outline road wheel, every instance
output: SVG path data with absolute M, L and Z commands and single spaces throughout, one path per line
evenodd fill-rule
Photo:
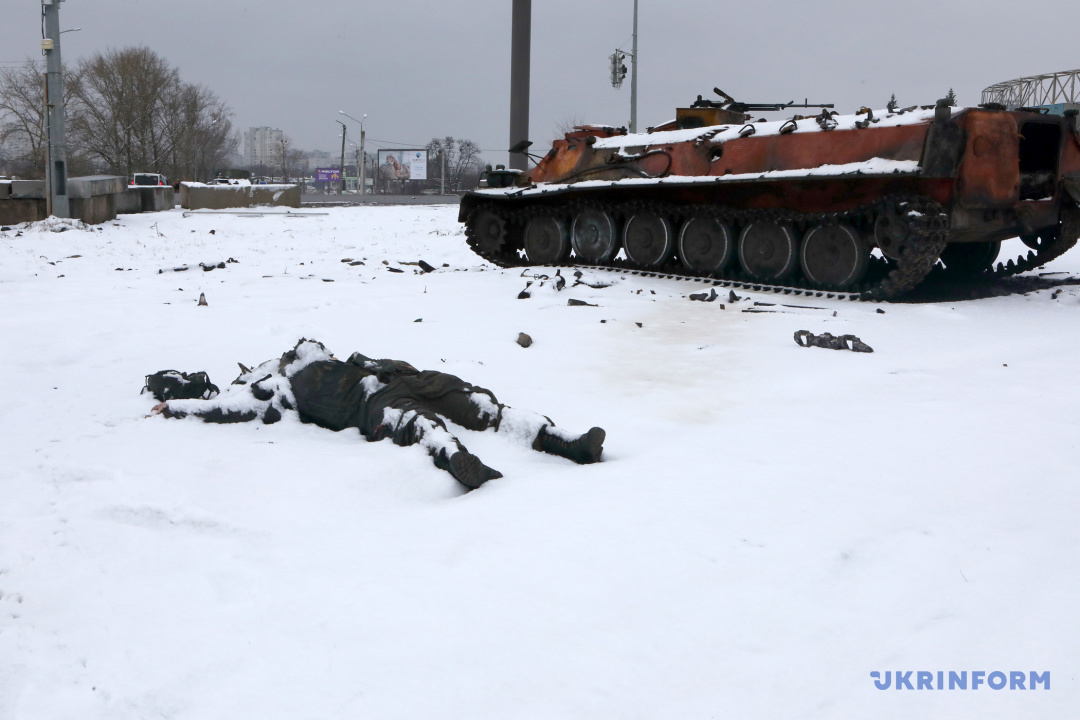
M 807 279 L 828 288 L 840 290 L 854 286 L 861 282 L 867 271 L 870 255 L 868 247 L 856 230 L 846 225 L 845 224 L 816 226 L 807 233 L 803 241 L 800 255 L 803 272 Z
M 547 265 L 562 262 L 569 255 L 570 245 L 569 231 L 566 223 L 562 220 L 550 215 L 543 215 L 530 219 L 526 227 L 524 238 L 524 244 L 526 255 L 530 263 Z
M 1000 250 L 1000 241 L 981 241 L 979 242 L 951 243 L 946 245 L 940 256 L 940 260 L 950 274 L 962 276 L 972 276 L 991 270 Z
M 739 242 L 739 257 L 744 269 L 754 278 L 763 281 L 773 281 L 785 278 L 792 274 L 798 262 L 798 247 L 793 231 L 787 225 L 766 221 L 757 221 L 746 226 L 742 231 Z
M 614 219 L 608 212 L 593 208 L 582 209 L 575 217 L 571 229 L 571 244 L 578 258 L 588 263 L 603 263 L 613 259 L 618 249 L 618 241 Z
M 645 267 L 659 267 L 670 260 L 674 247 L 674 236 L 670 222 L 666 218 L 654 213 L 645 212 L 632 215 L 625 225 L 623 233 L 623 244 L 627 257 L 635 264 Z
M 731 232 L 727 225 L 715 218 L 695 216 L 685 222 L 680 230 L 678 242 L 678 253 L 684 265 L 691 270 L 707 273 L 719 272 L 725 268 L 733 256 L 734 245 Z

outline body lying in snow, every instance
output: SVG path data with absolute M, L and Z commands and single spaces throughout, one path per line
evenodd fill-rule
M 153 409 L 171 419 L 194 416 L 213 423 L 247 422 L 258 419 L 268 424 L 280 421 L 284 412 L 297 411 L 301 420 L 337 431 L 355 427 L 369 442 L 389 438 L 401 446 L 419 444 L 428 451 L 437 467 L 447 471 L 471 490 L 502 474 L 483 464 L 447 429 L 446 420 L 472 430 L 492 430 L 512 436 L 536 449 L 584 464 L 600 461 L 605 432 L 596 426 L 578 437 L 558 429 L 549 418 L 529 411 L 518 410 L 499 403 L 492 392 L 447 373 L 418 370 L 404 361 L 372 359 L 356 352 L 346 361 L 337 360 L 320 342 L 303 339 L 292 350 L 253 369 L 242 368 L 243 372 L 226 390 L 209 399 L 169 399 L 155 394 L 162 402 Z

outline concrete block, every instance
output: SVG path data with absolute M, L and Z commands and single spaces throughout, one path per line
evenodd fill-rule
M 301 190 L 299 185 L 258 185 L 252 187 L 252 204 L 257 205 L 266 205 L 299 208 L 301 200 Z
M 216 209 L 243 208 L 261 205 L 300 207 L 301 191 L 299 185 L 262 185 L 250 186 L 220 185 L 206 185 L 199 183 L 181 183 L 181 206 L 185 209 Z
M 116 209 L 118 214 L 136 214 L 142 212 L 142 200 L 141 195 L 138 190 L 130 187 L 123 192 L 116 194 Z
M 124 192 L 117 194 L 117 214 L 132 214 L 146 212 L 158 212 L 172 209 L 175 204 L 175 190 L 170 186 L 132 186 L 128 185 Z
M 10 182 L 11 190 L 11 197 L 17 199 L 45 199 L 45 182 L 42 180 L 14 180 Z
M 44 220 L 46 216 L 46 201 L 42 199 L 12 199 L 0 200 L 0 225 L 13 225 L 25 222 L 34 222 Z
M 87 176 L 68 178 L 67 189 L 69 199 L 84 199 L 104 195 L 120 193 L 125 191 L 127 187 L 124 177 L 118 176 L 101 175 L 97 176 Z
M 119 194 L 111 193 L 84 198 L 69 198 L 69 205 L 70 215 L 88 224 L 100 224 L 116 218 L 117 214 L 116 200 Z

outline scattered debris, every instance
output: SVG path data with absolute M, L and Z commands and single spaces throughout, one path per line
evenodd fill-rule
M 214 235 L 216 234 L 216 230 L 212 229 L 209 232 L 209 234 Z
M 583 275 L 582 271 L 579 270 L 574 272 L 575 280 L 573 286 L 584 285 L 593 289 L 602 289 L 610 287 L 610 283 L 590 283 L 582 280 Z
M 883 309 L 879 308 L 877 308 L 876 311 L 877 314 L 885 314 L 885 312 Z
M 215 269 L 224 269 L 226 266 L 225 262 L 220 262 L 216 264 L 212 264 L 199 263 L 199 265 L 206 273 Z
M 718 298 L 715 288 L 711 288 L 709 293 L 698 293 L 689 295 L 689 299 L 693 301 L 710 302 L 714 301 Z
M 362 261 L 353 261 L 349 262 L 350 267 L 351 266 L 365 265 L 366 264 Z
M 176 267 L 169 269 L 159 269 L 158 273 L 161 274 L 165 272 L 182 272 L 186 271 L 190 269 L 187 265 L 183 266 Z
M 0 226 L 0 231 L 10 231 L 12 228 L 8 226 L 2 226 L 1 228 Z
M 640 322 L 636 322 L 635 324 L 636 324 L 638 328 L 642 328 L 643 326 L 644 325 Z
M 1062 291 L 1061 289 L 1057 289 L 1052 293 L 1051 298 L 1052 299 L 1056 299 L 1061 295 Z
M 517 341 L 516 341 L 521 347 L 526 348 L 530 347 L 533 342 L 532 337 L 522 331 L 518 336 Z
M 567 303 L 568 306 L 581 306 L 598 307 L 598 305 L 586 302 L 586 301 L 574 299 L 570 298 Z
M 198 306 L 208 306 L 204 293 L 200 293 L 199 299 L 197 305 Z
M 736 295 L 734 291 L 730 289 L 729 294 L 728 302 L 732 303 L 736 303 L 742 299 L 740 296 Z
M 561 274 L 561 270 L 557 269 L 556 274 L 555 285 L 556 291 L 562 291 L 565 287 L 566 282 L 564 277 Z
M 339 262 L 346 263 L 351 263 L 354 261 L 353 258 L 344 258 Z
M 531 280 L 527 282 L 525 288 L 517 294 L 517 299 L 527 299 L 531 297 L 531 294 L 528 289 L 532 284 Z
M 327 278 L 323 278 L 322 281 L 325 282 L 335 282 L 335 280 L 333 279 Z
M 809 347 L 813 346 L 837 350 L 850 350 L 854 352 L 872 353 L 873 349 L 864 343 L 856 336 L 850 334 L 837 337 L 827 332 L 820 335 L 815 335 L 805 330 L 799 330 L 794 333 L 795 342 L 801 347 Z
M 400 273 L 404 273 L 404 270 L 397 268 L 391 267 L 387 267 L 388 272 Z
M 418 323 L 422 322 L 422 318 L 418 318 L 413 321 L 414 323 Z
M 423 260 L 419 260 L 418 265 L 423 272 L 426 273 L 435 272 L 435 267 L 429 264 Z

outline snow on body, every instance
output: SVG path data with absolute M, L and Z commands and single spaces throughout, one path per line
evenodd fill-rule
M 337 208 L 325 216 L 134 215 L 92 230 L 60 222 L 0 234 L 0 331 L 4 337 L 0 535 L 0 718 L 17 718 L 434 717 L 984 717 L 1067 717 L 1080 702 L 1075 676 L 1080 493 L 1075 482 L 1080 388 L 1071 380 L 1080 297 L 1077 287 L 972 302 L 882 305 L 756 295 L 725 307 L 685 300 L 698 286 L 633 276 L 599 275 L 610 287 L 533 288 L 530 300 L 514 300 L 532 271 L 494 270 L 466 249 L 454 207 Z M 276 356 L 300 337 L 444 370 L 493 389 L 504 403 L 547 411 L 568 427 L 606 427 L 605 463 L 580 467 L 482 433 L 454 432 L 506 477 L 466 495 L 418 449 L 363 442 L 296 421 L 214 427 L 145 417 L 154 402 L 138 393 L 144 375 L 158 369 L 206 370 L 218 384 L 236 375 L 235 363 Z M 868 673 L 888 670 L 1051 671 L 1051 691 L 879 692 Z M 797 329 L 856 334 L 876 349 L 872 356 L 797 347 L 791 337 Z M 161 269 L 232 257 L 225 269 L 157 273 Z M 1042 271 L 1075 271 L 1080 263 L 1075 250 Z M 783 303 L 771 313 L 741 313 L 755 301 Z M 422 259 L 439 269 L 425 275 L 406 263 Z M 513 342 L 522 330 L 535 340 L 527 350 Z M 599 307 L 566 307 L 569 296 Z

